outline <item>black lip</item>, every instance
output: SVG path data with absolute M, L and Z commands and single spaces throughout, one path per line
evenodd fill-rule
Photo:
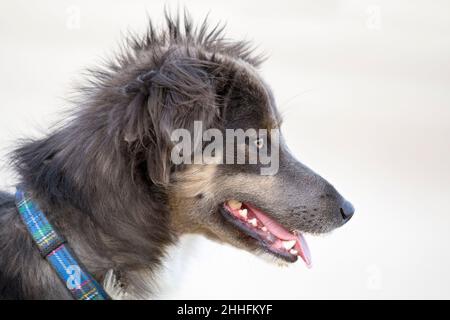
M 295 262 L 299 259 L 296 255 L 292 255 L 286 252 L 278 251 L 274 250 L 270 247 L 270 243 L 260 234 L 253 229 L 248 227 L 245 223 L 240 220 L 235 218 L 222 204 L 219 208 L 219 211 L 226 221 L 230 223 L 237 228 L 257 241 L 260 246 L 267 252 L 273 255 L 286 261 L 291 263 Z

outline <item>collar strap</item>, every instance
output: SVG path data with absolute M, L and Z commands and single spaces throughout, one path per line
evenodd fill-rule
M 16 192 L 16 203 L 21 219 L 25 224 L 37 247 L 42 257 L 46 259 L 56 272 L 59 277 L 76 300 L 107 300 L 109 297 L 102 287 L 95 280 L 80 264 L 68 246 L 66 240 L 61 236 L 57 232 L 47 219 L 45 215 L 25 192 L 18 188 Z

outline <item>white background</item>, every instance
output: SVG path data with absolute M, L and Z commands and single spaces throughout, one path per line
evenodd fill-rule
M 173 259 L 168 272 L 170 284 L 159 295 L 167 298 L 450 298 L 450 169 L 450 3 L 444 0 L 422 1 L 334 1 L 330 0 L 286 1 L 193 1 L 185 2 L 193 16 L 199 19 L 209 12 L 212 22 L 220 20 L 228 23 L 228 35 L 233 38 L 251 40 L 271 57 L 262 67 L 262 73 L 273 89 L 285 118 L 284 133 L 291 148 L 298 158 L 332 182 L 342 194 L 354 203 L 357 213 L 349 224 L 327 236 L 308 237 L 315 266 L 309 271 L 300 263 L 282 269 L 238 250 L 194 237 L 184 238 L 182 247 L 172 253 Z M 139 31 L 144 29 L 147 14 L 156 21 L 161 20 L 165 1 L 61 1 L 15 1 L 0 1 L 0 157 L 2 161 L 18 137 L 42 136 L 68 106 L 64 100 L 85 67 L 94 66 L 116 49 L 121 33 L 129 29 Z M 11 191 L 15 180 L 6 164 L 0 174 L 0 186 Z M 184 1 L 169 1 L 173 9 Z

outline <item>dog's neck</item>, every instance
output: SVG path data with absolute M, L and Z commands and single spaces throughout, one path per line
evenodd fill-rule
M 24 185 L 61 234 L 65 236 L 78 257 L 86 267 L 98 280 L 103 281 L 109 270 L 114 270 L 121 284 L 135 296 L 148 296 L 150 273 L 158 267 L 168 245 L 173 242 L 175 237 L 169 226 L 170 215 L 166 203 L 165 195 L 155 188 L 142 176 L 132 174 L 125 158 L 112 142 L 106 139 L 106 132 L 99 128 L 95 128 L 91 131 L 81 131 L 75 126 L 70 126 L 44 139 L 30 142 L 17 149 L 15 155 L 15 160 Z M 77 137 L 72 141 L 68 141 L 67 137 Z M 143 275 L 142 270 L 147 270 Z

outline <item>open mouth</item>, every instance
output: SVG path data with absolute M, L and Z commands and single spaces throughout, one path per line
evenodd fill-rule
M 272 254 L 289 262 L 296 262 L 300 256 L 308 268 L 312 266 L 310 251 L 307 244 L 303 236 L 300 232 L 296 231 L 291 232 L 274 220 L 260 210 L 247 203 L 243 203 L 235 200 L 229 200 L 223 204 L 221 212 L 228 221 L 245 233 L 256 240 L 264 249 Z

